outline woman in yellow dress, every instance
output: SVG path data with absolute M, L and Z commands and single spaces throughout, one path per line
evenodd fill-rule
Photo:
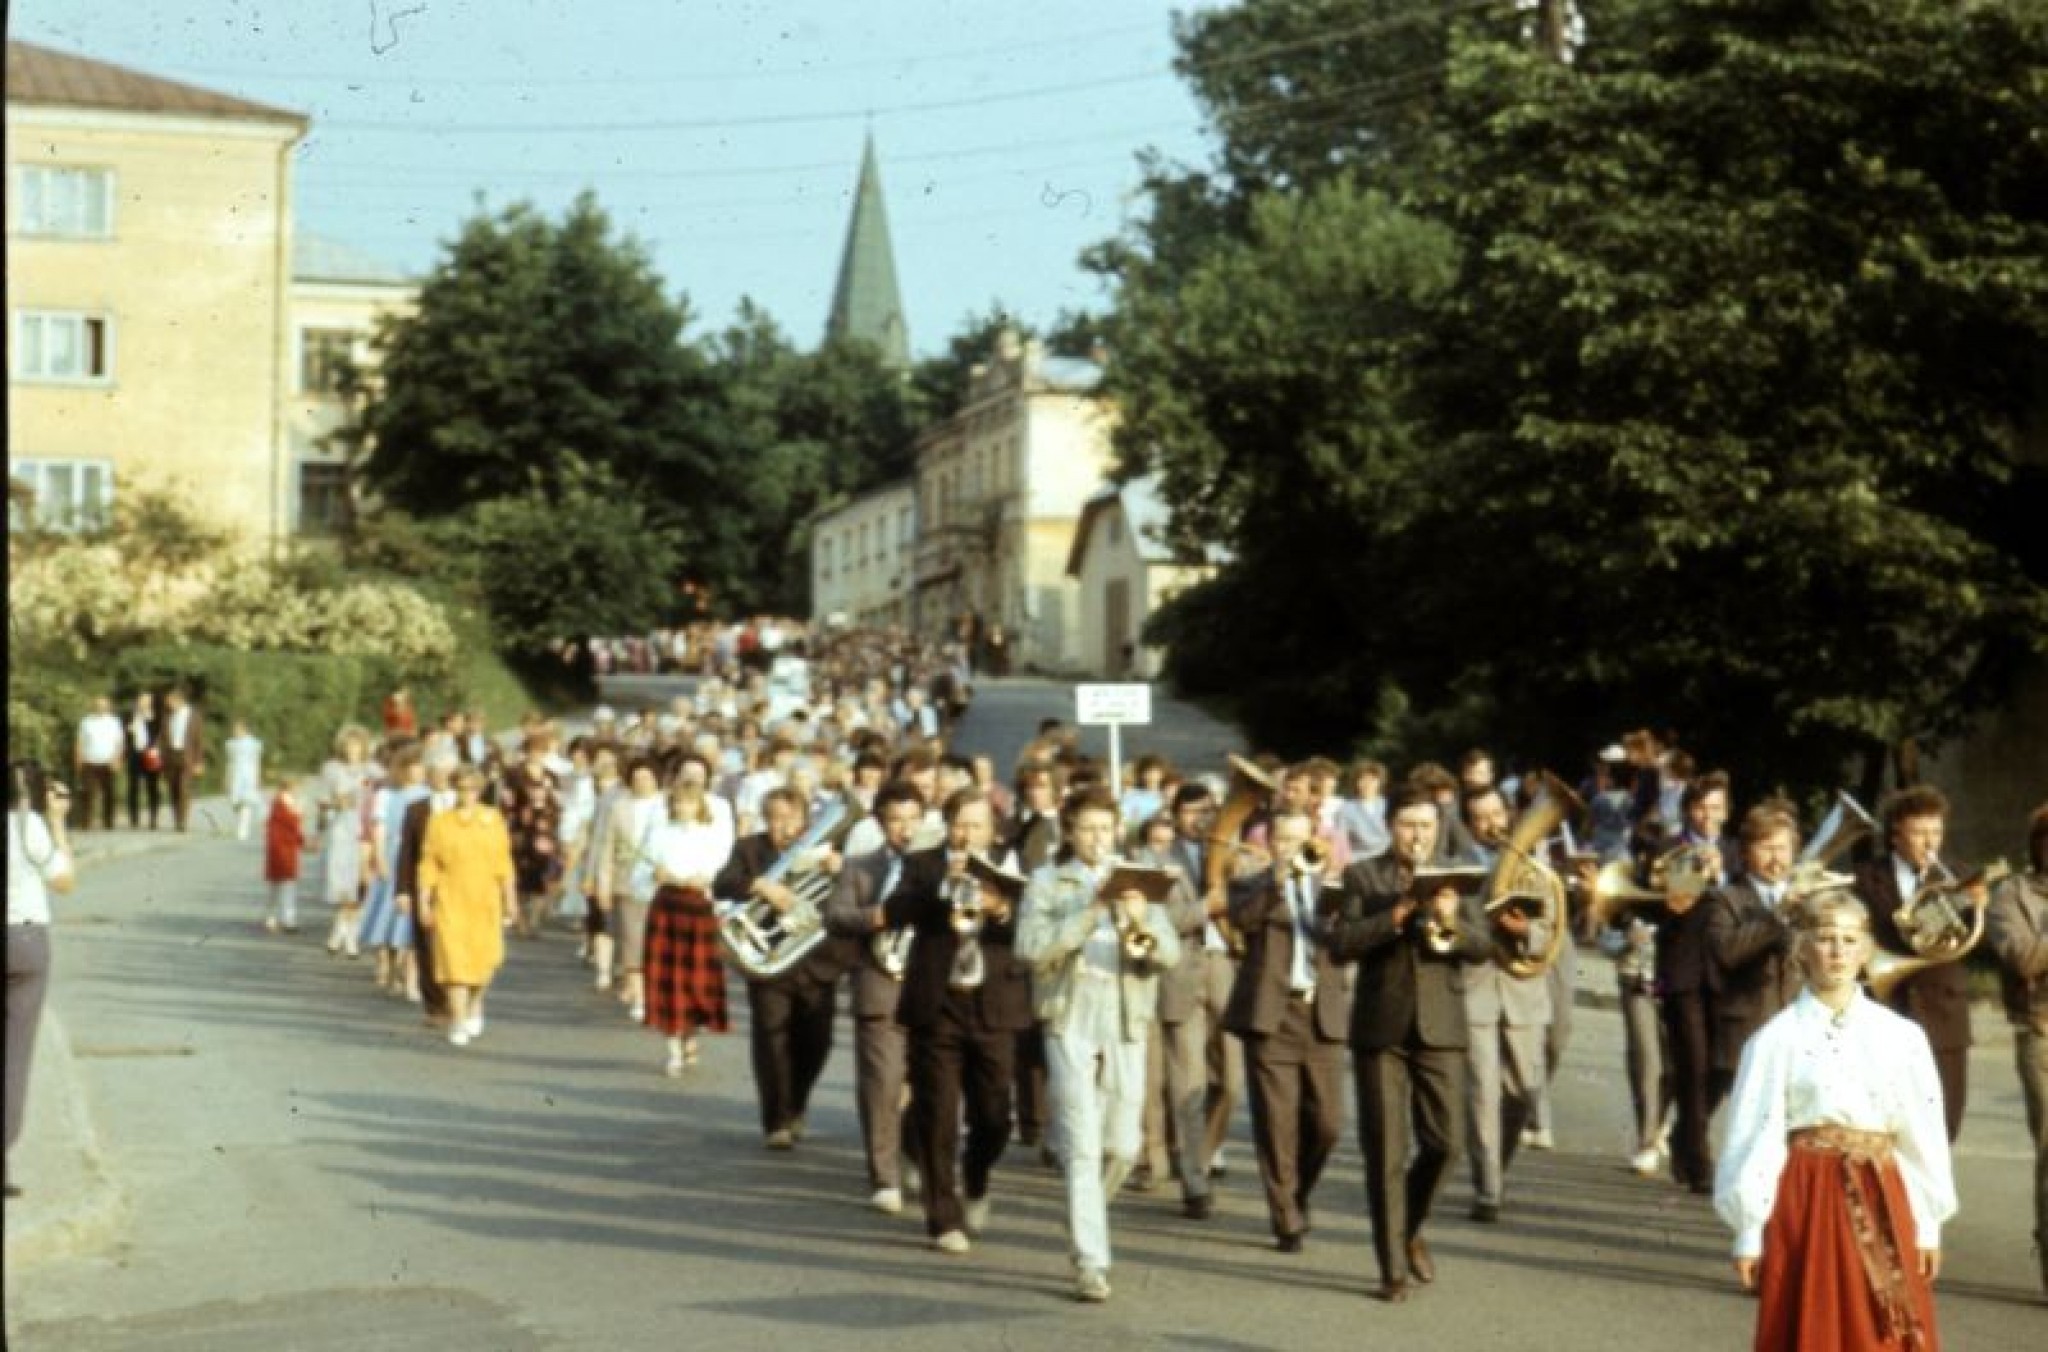
M 508 826 L 498 810 L 480 802 L 485 776 L 473 767 L 466 767 L 455 776 L 456 804 L 429 819 L 419 865 L 420 920 L 431 928 L 435 975 L 448 994 L 451 1044 L 463 1047 L 484 1032 L 484 993 L 504 958 L 504 930 L 518 914 L 515 878 Z

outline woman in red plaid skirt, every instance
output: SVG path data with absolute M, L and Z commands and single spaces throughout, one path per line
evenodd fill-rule
M 711 766 L 694 752 L 682 757 L 669 798 L 669 820 L 649 842 L 658 889 L 648 912 L 644 963 L 647 1023 L 668 1036 L 667 1075 L 676 1076 L 697 1060 L 696 1032 L 704 1027 L 722 1033 L 728 1029 L 724 976 L 711 897 L 712 880 L 724 865 L 734 845 L 730 814 L 715 812 L 710 797 Z

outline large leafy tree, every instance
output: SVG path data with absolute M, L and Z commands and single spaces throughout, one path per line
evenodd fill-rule
M 1185 676 L 1241 671 L 1230 644 L 1268 630 L 1317 698 L 1248 700 L 1254 729 L 1286 746 L 1358 740 L 1440 751 L 1451 736 L 1503 735 L 1536 756 L 1572 755 L 1623 723 L 1654 718 L 1762 783 L 1827 780 L 1846 754 L 1953 732 L 2000 692 L 2001 675 L 2048 634 L 2041 551 L 2042 478 L 2022 449 L 2040 415 L 2048 323 L 2048 145 L 2022 130 L 2048 124 L 2048 17 L 2022 2 L 1627 0 L 1585 5 L 1585 38 L 1567 65 L 1540 51 L 1515 7 L 1247 3 L 1189 21 L 1183 59 L 1227 144 L 1213 172 L 1158 170 L 1149 227 L 1098 256 L 1122 286 L 1113 331 L 1126 463 L 1162 468 L 1183 528 L 1232 542 L 1239 566 L 1169 614 Z M 1367 289 L 1302 285 L 1299 278 L 1385 248 L 1400 217 L 1422 218 L 1452 239 L 1454 281 L 1443 286 L 1420 245 Z M 1388 78 L 1389 50 L 1305 46 L 1297 29 L 1309 14 L 1329 32 L 1398 33 L 1416 73 L 1402 94 L 1334 111 L 1336 89 Z M 1344 179 L 1362 171 L 1396 189 L 1400 206 L 1367 207 Z M 1359 331 L 1350 348 L 1312 338 L 1348 322 Z M 1213 298 L 1220 277 L 1243 303 L 1235 317 Z

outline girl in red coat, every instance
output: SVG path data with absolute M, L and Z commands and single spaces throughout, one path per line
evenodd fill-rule
M 303 817 L 290 781 L 280 776 L 274 782 L 274 793 L 266 824 L 264 877 L 269 886 L 270 903 L 263 927 L 269 932 L 297 933 L 296 892 L 304 842 Z

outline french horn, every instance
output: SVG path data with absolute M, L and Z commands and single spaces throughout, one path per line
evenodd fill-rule
M 2010 865 L 2001 859 L 1969 878 L 1959 880 L 1951 876 L 1925 884 L 1893 913 L 1893 922 L 1914 953 L 1910 956 L 1878 950 L 1865 973 L 1872 995 L 1883 1002 L 1891 999 L 1902 982 L 1932 967 L 1955 962 L 1968 955 L 1983 938 L 1988 910 L 1988 890 L 2011 875 Z

